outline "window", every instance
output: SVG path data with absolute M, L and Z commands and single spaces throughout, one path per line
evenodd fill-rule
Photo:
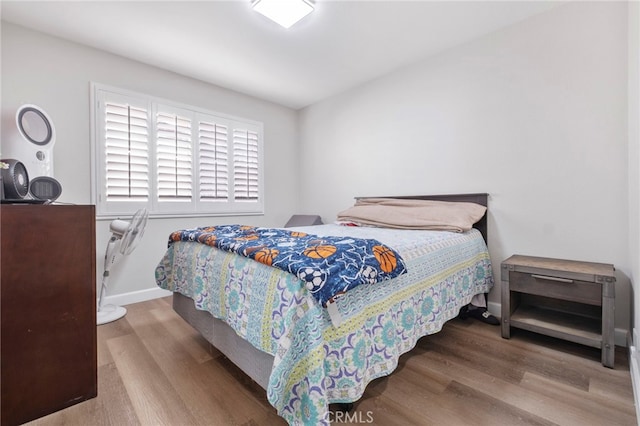
M 92 84 L 93 172 L 93 196 L 98 216 L 106 217 L 134 213 L 138 208 L 146 207 L 152 215 L 173 215 L 177 216 L 263 214 L 264 196 L 263 185 L 262 124 L 126 91 Z
M 258 133 L 245 130 L 234 129 L 233 143 L 234 151 L 234 188 L 237 199 L 254 200 L 258 198 L 259 179 L 258 176 Z

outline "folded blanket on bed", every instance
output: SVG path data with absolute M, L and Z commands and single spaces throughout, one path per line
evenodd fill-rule
M 474 224 L 482 218 L 486 211 L 486 207 L 474 203 L 464 202 L 452 202 L 428 200 L 376 198 L 357 199 L 355 205 L 343 211 L 338 214 L 338 221 L 351 222 L 358 224 L 400 229 L 446 230 L 456 232 L 464 232 L 470 230 Z
M 267 265 L 278 268 L 293 274 L 306 283 L 306 287 L 323 306 L 345 292 L 362 284 L 370 284 L 393 278 L 407 271 L 403 260 L 395 250 L 374 239 L 361 239 L 349 237 L 317 236 L 301 232 L 286 230 L 237 225 L 225 225 L 175 231 L 169 236 L 169 245 L 175 241 L 194 241 L 250 258 Z

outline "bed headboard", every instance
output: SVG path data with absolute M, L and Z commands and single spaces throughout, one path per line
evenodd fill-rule
M 384 198 L 407 199 L 431 200 L 457 202 L 469 202 L 479 204 L 488 208 L 488 193 L 473 193 L 471 194 L 452 194 L 430 195 L 404 196 L 365 197 L 356 197 L 356 199 L 373 198 Z M 486 243 L 488 243 L 487 226 L 487 212 L 473 227 L 480 231 Z

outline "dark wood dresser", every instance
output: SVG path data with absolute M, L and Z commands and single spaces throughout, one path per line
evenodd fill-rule
M 0 260 L 0 322 L 1 425 L 8 426 L 23 423 L 97 396 L 96 300 L 95 213 L 95 207 L 91 205 L 26 205 L 2 204 L 0 208 Z

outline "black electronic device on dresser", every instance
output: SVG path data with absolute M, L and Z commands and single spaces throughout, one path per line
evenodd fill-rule
M 3 203 L 15 203 L 42 204 L 50 203 L 56 200 L 60 195 L 62 191 L 62 185 L 55 179 L 48 176 L 39 176 L 30 180 L 28 172 L 24 164 L 16 159 L 0 159 L 0 184 L 1 188 L 0 197 Z

